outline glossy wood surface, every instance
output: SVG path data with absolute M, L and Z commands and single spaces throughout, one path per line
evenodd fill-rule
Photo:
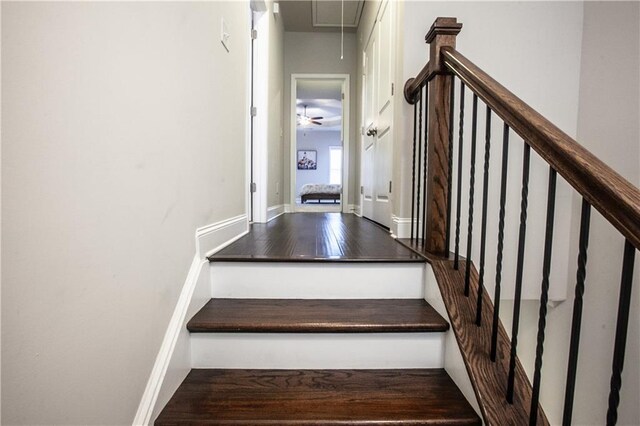
M 428 158 L 425 207 L 427 211 L 426 228 L 426 248 L 429 252 L 443 256 L 448 252 L 447 241 L 447 216 L 449 208 L 449 166 L 451 153 L 449 144 L 450 106 L 450 94 L 453 77 L 449 75 L 437 75 L 431 82 L 429 91 L 428 142 L 427 146 Z
M 448 330 L 449 324 L 423 299 L 350 299 L 346 300 L 328 299 L 324 300 L 292 299 L 211 299 L 189 322 L 187 327 L 190 332 L 278 332 L 317 333 L 364 332 L 443 332 Z
M 422 258 L 395 241 L 385 229 L 365 219 L 360 218 L 352 214 L 330 213 L 293 213 L 281 215 L 267 224 L 252 224 L 249 234 L 208 258 L 215 261 L 319 262 L 425 262 Z
M 442 49 L 442 55 L 447 66 L 475 93 L 518 134 L 577 191 L 640 250 L 640 190 L 608 166 L 589 151 L 500 84 L 454 49 L 446 47 Z
M 495 363 L 491 361 L 490 355 L 493 309 L 493 304 L 485 288 L 483 295 L 484 313 L 480 327 L 475 325 L 478 288 L 478 274 L 475 266 L 471 265 L 470 297 L 464 297 L 464 275 L 466 260 L 462 259 L 458 270 L 453 269 L 453 260 L 443 259 L 430 255 L 425 255 L 431 264 L 446 307 L 447 313 L 486 424 L 491 425 L 529 425 L 529 409 L 531 405 L 532 387 L 519 360 L 516 362 L 514 404 L 509 404 L 505 399 L 510 355 L 510 340 L 501 322 L 498 329 L 497 359 Z M 549 424 L 540 404 L 537 424 L 545 426 Z M 420 245 L 403 238 L 401 242 L 420 251 Z
M 421 89 L 426 82 L 432 80 L 436 74 L 449 72 L 445 70 L 440 58 L 440 48 L 447 46 L 455 47 L 455 38 L 462 28 L 462 23 L 458 23 L 456 18 L 440 17 L 435 20 L 425 38 L 426 43 L 430 43 L 430 60 L 414 78 L 408 79 L 404 87 L 404 96 L 406 101 L 410 104 L 414 105 L 420 94 Z
M 448 375 L 442 369 L 388 370 L 219 370 L 194 369 L 189 374 L 155 422 L 156 425 L 192 424 L 243 425 L 359 425 L 403 424 L 420 425 L 480 425 L 480 420 Z

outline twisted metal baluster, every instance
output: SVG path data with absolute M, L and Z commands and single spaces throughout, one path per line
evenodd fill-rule
M 542 360 L 544 345 L 548 297 L 549 283 L 553 237 L 557 172 L 550 166 L 549 173 L 546 225 L 546 234 L 545 239 L 542 281 L 537 338 L 535 365 L 531 406 L 530 411 L 530 426 L 536 426 L 537 422 L 541 376 Z
M 460 230 L 461 197 L 462 183 L 462 172 L 463 150 L 463 138 L 464 116 L 464 108 L 465 86 L 464 82 L 460 81 L 460 101 L 459 124 L 459 136 L 458 159 L 457 197 L 456 221 L 455 240 L 454 269 L 459 270 L 459 252 Z
M 425 82 L 425 100 L 426 100 L 424 108 L 424 145 L 423 168 L 424 172 L 423 177 L 423 196 L 424 204 L 422 218 L 422 222 L 423 226 L 422 231 L 422 245 L 423 251 L 426 246 L 426 237 L 427 229 L 426 225 L 427 221 L 427 202 L 426 204 L 427 197 L 428 159 L 428 131 L 429 125 L 428 121 L 429 115 L 429 82 Z
M 506 194 L 507 184 L 508 158 L 509 134 L 509 126 L 504 122 L 503 131 L 502 164 L 500 198 L 499 220 L 498 233 L 497 260 L 496 269 L 496 281 L 494 297 L 494 306 L 490 357 L 492 361 L 496 362 L 497 350 L 497 341 L 499 318 L 501 283 L 501 276 L 503 256 L 505 215 Z
M 449 144 L 448 167 L 447 194 L 447 207 L 446 226 L 445 230 L 446 232 L 445 245 L 447 257 L 449 256 L 450 248 L 450 238 L 451 208 L 452 182 L 452 175 L 453 159 L 452 155 L 453 151 L 453 138 L 454 116 L 455 79 L 453 75 L 451 79 L 450 90 L 449 131 Z
M 515 373 L 515 369 L 517 349 L 520 310 L 525 245 L 528 199 L 529 167 L 530 165 L 530 146 L 525 142 L 524 148 L 523 169 L 521 200 L 521 206 L 519 236 L 515 289 L 513 318 L 512 325 L 510 358 L 507 389 L 507 401 L 512 404 L 513 400 Z
M 420 229 L 420 200 L 421 178 L 421 171 L 420 164 L 422 141 L 422 92 L 420 89 L 419 96 L 417 103 L 418 107 L 418 155 L 417 157 L 418 161 L 417 184 L 417 192 L 416 190 L 417 198 L 416 209 L 418 221 L 417 219 L 416 223 L 416 235 L 417 243 L 421 232 Z
M 485 269 L 486 239 L 487 210 L 488 198 L 489 169 L 491 132 L 491 109 L 487 105 L 486 110 L 485 143 L 484 162 L 483 191 L 483 199 L 481 223 L 481 242 L 479 266 L 479 277 L 476 316 L 475 322 L 477 326 L 481 326 L 481 319 L 484 277 Z
M 590 221 L 590 213 L 591 205 L 583 198 L 582 205 L 579 243 L 578 266 L 576 275 L 577 279 L 573 309 L 571 335 L 570 340 L 569 357 L 563 416 L 563 426 L 567 426 L 571 425 L 576 376 L 582 314 L 583 302 L 583 298 L 585 287 L 587 255 Z
M 471 152 L 470 157 L 471 166 L 470 171 L 469 204 L 468 226 L 467 243 L 465 273 L 465 283 L 464 292 L 465 296 L 469 296 L 470 280 L 471 255 L 472 245 L 473 218 L 474 196 L 475 174 L 476 144 L 477 111 L 478 96 L 475 93 L 473 96 L 472 121 Z
M 622 386 L 622 380 L 621 376 L 623 368 L 625 352 L 630 306 L 634 264 L 635 247 L 626 239 L 624 251 L 620 294 L 619 299 L 617 323 L 612 370 L 612 374 L 610 384 L 610 392 L 608 402 L 608 408 L 606 420 L 608 426 L 617 424 L 617 409 L 620 399 L 619 393 Z
M 417 118 L 417 103 L 414 104 L 413 135 L 413 148 L 412 155 L 413 153 L 412 170 L 412 192 L 411 215 L 412 222 L 411 225 L 411 240 L 413 243 L 414 235 L 414 222 L 416 217 L 414 213 L 415 205 L 415 197 L 416 195 L 415 190 L 416 160 L 416 140 Z

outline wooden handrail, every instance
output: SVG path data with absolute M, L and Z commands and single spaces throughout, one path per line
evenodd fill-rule
M 640 190 L 528 105 L 453 48 L 444 46 L 441 50 L 445 65 L 456 75 L 484 102 L 570 184 L 579 193 L 630 241 L 636 248 L 640 250 Z
M 411 105 L 415 104 L 418 99 L 418 95 L 419 95 L 424 84 L 432 78 L 434 74 L 431 70 L 430 66 L 430 62 L 428 62 L 417 75 L 415 78 L 411 78 L 406 81 L 403 92 L 406 101 Z

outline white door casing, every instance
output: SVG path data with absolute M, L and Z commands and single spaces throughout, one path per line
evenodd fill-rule
M 342 102 L 342 146 L 343 150 L 342 169 L 342 195 L 339 210 L 344 213 L 349 213 L 348 196 L 349 198 L 349 177 L 350 127 L 350 78 L 349 74 L 297 74 L 291 74 L 290 122 L 290 203 L 292 212 L 301 211 L 318 211 L 333 210 L 331 205 L 325 206 L 305 206 L 297 205 L 296 200 L 297 195 L 296 190 L 296 176 L 297 168 L 296 164 L 297 154 L 297 117 L 296 113 L 297 91 L 297 80 L 341 80 L 343 97 Z

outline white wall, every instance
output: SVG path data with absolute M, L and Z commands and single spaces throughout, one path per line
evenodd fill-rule
M 404 2 L 404 79 L 414 76 L 427 60 L 428 46 L 424 44 L 424 36 L 436 16 L 454 16 L 465 25 L 457 39 L 459 51 L 634 183 L 640 182 L 639 81 L 639 3 L 623 2 L 543 2 L 450 2 Z M 622 251 L 622 239 L 598 214 L 593 212 L 574 418 L 574 424 L 588 425 L 604 423 L 609 386 Z M 560 424 L 564 392 L 577 254 L 577 231 L 579 219 L 579 199 L 560 181 L 556 211 L 552 291 L 567 287 L 569 300 L 549 307 L 541 399 L 552 424 Z M 547 176 L 547 169 L 533 154 L 531 176 L 525 269 L 527 298 L 539 297 Z M 640 293 L 634 290 L 619 424 L 640 424 L 638 401 L 640 378 L 638 371 Z M 510 147 L 509 192 L 506 214 L 516 220 L 507 224 L 503 285 L 512 291 L 521 177 L 522 142 L 512 135 Z M 490 179 L 489 242 L 487 246 L 487 287 L 492 290 L 495 265 L 499 171 L 502 129 L 499 121 L 493 121 Z M 525 299 L 522 309 L 518 354 L 530 376 L 533 371 L 539 302 Z M 478 247 L 484 135 L 484 107 L 479 114 L 476 180 L 476 210 L 474 259 L 478 260 Z M 502 321 L 510 332 L 513 303 L 503 299 L 501 310 Z M 468 91 L 465 115 L 465 134 L 469 135 L 471 97 Z M 403 197 L 399 213 L 408 217 L 411 198 L 409 193 Z M 410 153 L 410 122 L 407 118 L 404 139 L 405 153 Z M 461 246 L 465 247 L 466 209 L 463 205 Z M 467 172 L 463 177 L 463 191 L 469 190 Z M 413 110 L 405 104 L 405 117 Z M 468 165 L 469 152 L 464 150 L 464 158 Z
M 329 147 L 334 146 L 341 146 L 340 131 L 327 131 L 297 130 L 297 150 L 313 150 L 317 151 L 317 170 L 296 170 L 296 194 L 299 195 L 303 185 L 311 183 L 321 183 L 328 184 L 330 175 L 330 160 Z
M 424 43 L 424 36 L 437 16 L 456 16 L 464 25 L 457 39 L 457 49 L 464 55 L 574 138 L 577 127 L 579 79 L 583 5 L 578 2 L 406 2 L 404 6 L 404 80 L 416 75 L 428 59 L 428 45 Z M 529 211 L 527 227 L 526 254 L 523 294 L 524 299 L 536 299 L 539 295 L 539 280 L 542 263 L 548 167 L 536 154 L 532 153 L 529 193 Z M 508 187 L 506 210 L 503 283 L 515 283 L 520 205 L 523 142 L 511 131 L 509 154 Z M 495 281 L 502 142 L 502 123 L 494 114 L 492 122 L 492 140 L 490 155 L 485 285 L 492 294 Z M 480 252 L 480 240 L 485 130 L 485 106 L 479 101 L 476 159 L 473 248 L 472 257 L 477 262 Z M 411 209 L 411 159 L 413 107 L 404 102 L 404 126 L 398 125 L 399 139 L 405 146 L 404 164 L 402 205 L 396 216 L 409 217 Z M 471 114 L 472 95 L 468 90 L 466 96 L 463 157 L 461 225 L 460 245 L 463 256 L 466 250 L 467 237 Z M 569 215 L 557 214 L 554 253 L 568 257 L 570 240 L 571 220 Z M 572 271 L 565 265 L 554 265 L 552 280 L 563 284 L 551 286 L 550 295 L 551 300 L 564 300 L 567 294 L 566 282 Z M 560 179 L 557 196 L 557 210 L 561 212 L 571 208 L 571 194 L 567 185 Z M 456 140 L 453 158 L 457 160 L 458 104 L 456 100 L 454 136 Z M 506 298 L 513 297 L 514 285 L 504 285 L 502 295 Z M 454 172 L 452 196 L 456 199 L 457 176 Z M 452 231 L 454 231 L 456 208 L 452 205 Z M 456 81 L 456 99 L 459 93 L 459 81 Z M 452 233 L 451 246 L 453 251 L 455 238 Z
M 640 178 L 640 166 L 637 161 L 640 151 L 640 130 L 638 120 L 640 115 L 640 6 L 637 2 L 586 2 L 584 6 L 584 24 L 581 65 L 578 126 L 578 141 L 631 182 L 636 184 Z M 574 412 L 574 424 L 605 424 L 622 262 L 623 237 L 596 212 L 592 210 L 582 327 Z M 546 411 L 553 423 L 560 423 L 561 405 L 566 377 L 566 363 L 573 303 L 572 298 L 549 311 L 544 363 L 542 400 Z M 638 403 L 640 389 L 640 302 L 640 263 L 636 259 L 634 285 L 620 403 L 618 425 L 640 425 L 640 407 Z M 528 372 L 533 371 L 538 303 L 532 302 L 524 303 L 520 355 Z M 575 284 L 575 270 L 577 263 L 577 229 L 579 225 L 581 198 L 575 194 L 572 215 L 574 234 L 571 256 L 565 260 L 573 271 L 570 281 L 571 290 Z M 602 78 L 611 73 L 615 78 Z M 510 304 L 504 312 L 509 313 Z
M 344 59 L 340 61 L 340 33 L 319 33 L 285 32 L 284 74 L 285 108 L 284 155 L 284 175 L 285 183 L 284 187 L 285 193 L 290 194 L 291 157 L 290 152 L 290 142 L 291 138 L 290 124 L 291 74 L 301 73 L 322 74 L 350 74 L 350 89 L 351 111 L 355 111 L 356 87 L 356 38 L 354 33 L 344 33 Z M 359 180 L 359 165 L 356 161 L 356 127 L 355 114 L 350 113 L 349 127 L 351 140 L 349 156 L 349 204 L 354 204 L 356 191 L 356 185 Z
M 175 3 L 55 3 L 2 3 L 2 293 L 2 423 L 7 424 L 124 424 L 131 423 L 194 253 L 194 232 L 197 227 L 245 213 L 245 156 L 247 117 L 248 4 L 239 2 Z M 228 54 L 219 41 L 222 15 L 231 31 L 231 50 Z

